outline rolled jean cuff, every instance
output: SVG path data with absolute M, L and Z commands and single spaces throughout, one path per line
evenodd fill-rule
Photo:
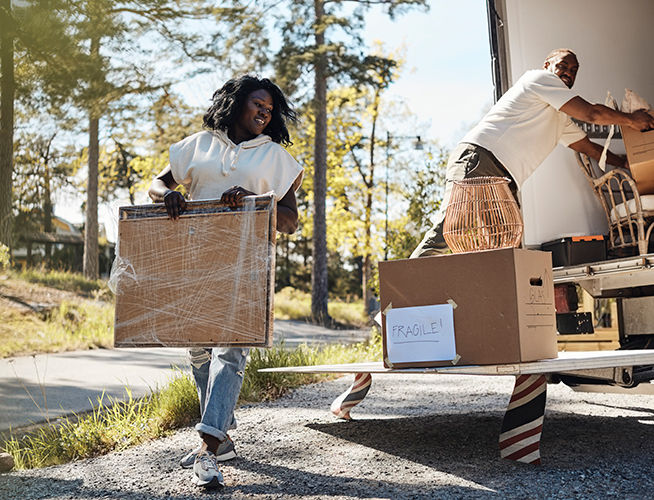
M 202 433 L 210 435 L 216 438 L 220 441 L 223 441 L 228 438 L 226 433 L 216 428 L 202 423 L 198 423 L 195 427 L 195 430 L 202 434 Z

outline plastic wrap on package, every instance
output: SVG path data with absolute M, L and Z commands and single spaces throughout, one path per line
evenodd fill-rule
M 232 209 L 214 200 L 187 202 L 187 208 L 177 221 L 168 218 L 163 204 L 121 207 L 119 213 L 117 250 L 110 277 L 110 286 L 116 295 L 115 340 L 116 347 L 270 346 L 272 342 L 272 312 L 274 287 L 276 204 L 274 195 L 268 195 L 246 197 L 241 207 Z

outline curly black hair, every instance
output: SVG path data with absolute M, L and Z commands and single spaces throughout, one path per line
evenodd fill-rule
M 286 120 L 296 122 L 297 114 L 291 107 L 280 88 L 267 78 L 260 79 L 250 75 L 245 75 L 229 80 L 212 95 L 212 104 L 204 115 L 203 122 L 205 127 L 211 130 L 221 130 L 225 132 L 237 121 L 249 95 L 253 92 L 261 89 L 265 90 L 271 95 L 273 102 L 273 108 L 270 121 L 263 133 L 269 135 L 274 142 L 287 146 L 292 144 L 286 124 Z

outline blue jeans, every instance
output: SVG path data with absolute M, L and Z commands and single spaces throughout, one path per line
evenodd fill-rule
M 228 430 L 236 427 L 234 412 L 242 384 L 249 348 L 201 348 L 188 350 L 193 374 L 196 384 L 200 403 L 201 421 L 194 427 L 198 432 L 207 434 L 215 437 L 221 441 L 226 439 Z

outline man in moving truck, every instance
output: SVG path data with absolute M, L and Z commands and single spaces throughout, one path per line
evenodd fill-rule
M 511 179 L 509 186 L 517 200 L 517 190 L 559 143 L 599 161 L 603 147 L 589 140 L 585 133 L 572 122 L 571 118 L 600 125 L 617 125 L 626 126 L 642 131 L 654 128 L 654 117 L 642 110 L 631 113 L 624 113 L 600 104 L 591 104 L 571 90 L 575 80 L 579 65 L 576 55 L 570 49 L 558 49 L 551 52 L 546 58 L 542 69 L 527 71 L 498 101 L 482 119 L 480 123 L 468 133 L 450 155 L 447 167 L 445 191 L 437 221 L 413 252 L 411 258 L 433 255 L 447 252 L 447 245 L 442 235 L 443 222 L 454 180 L 485 176 L 499 176 Z M 628 167 L 626 159 L 607 151 L 607 163 L 620 167 Z

